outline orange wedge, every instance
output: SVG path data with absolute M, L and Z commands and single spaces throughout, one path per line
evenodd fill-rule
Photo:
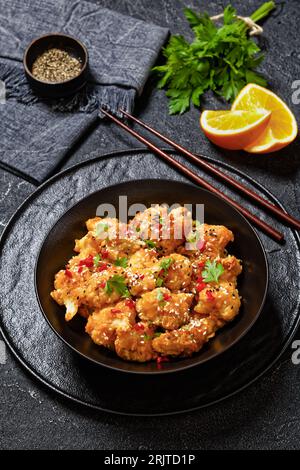
M 257 133 L 257 138 L 251 143 L 243 147 L 248 152 L 262 154 L 276 151 L 286 146 L 296 138 L 298 131 L 296 120 L 293 114 L 286 104 L 274 93 L 256 84 L 247 84 L 241 91 L 236 98 L 232 106 L 232 111 L 247 111 L 251 112 L 255 110 L 263 110 L 271 112 L 271 117 L 267 126 L 261 134 Z
M 202 113 L 200 121 L 201 126 L 205 134 L 212 142 L 221 147 L 228 149 L 242 149 L 250 145 L 266 128 L 271 117 L 271 112 L 263 109 L 250 109 L 252 110 L 216 111 L 207 110 Z

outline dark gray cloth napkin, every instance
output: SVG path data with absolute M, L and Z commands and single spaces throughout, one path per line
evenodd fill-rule
M 0 0 L 0 80 L 5 83 L 6 93 L 6 100 L 0 100 L 0 162 L 22 172 L 38 181 L 42 181 L 53 172 L 61 160 L 65 158 L 70 148 L 78 141 L 97 118 L 100 105 L 104 105 L 116 113 L 119 107 L 132 111 L 136 96 L 141 94 L 149 73 L 168 34 L 167 29 L 135 19 L 84 1 L 66 0 Z M 22 61 L 24 51 L 30 41 L 40 35 L 49 32 L 62 32 L 79 38 L 88 48 L 91 75 L 87 87 L 73 97 L 52 101 L 45 101 L 34 95 L 27 82 L 23 72 Z

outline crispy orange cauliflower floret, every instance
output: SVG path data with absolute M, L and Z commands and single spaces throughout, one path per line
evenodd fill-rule
M 207 287 L 200 292 L 198 301 L 194 309 L 195 312 L 201 314 L 214 314 L 218 318 L 227 322 L 232 320 L 238 313 L 241 303 L 239 294 L 233 283 L 224 282 L 215 287 Z
M 174 253 L 167 257 L 163 257 L 160 262 L 160 266 L 164 266 L 164 262 L 168 262 L 168 260 L 171 260 L 169 267 L 166 271 L 162 270 L 161 276 L 164 281 L 164 285 L 168 288 L 173 291 L 177 291 L 188 288 L 191 282 L 192 272 L 192 268 L 190 260 L 186 257 L 179 254 Z
M 134 307 L 128 305 L 126 301 L 121 301 L 110 307 L 99 310 L 95 310 L 93 314 L 89 316 L 86 326 L 86 331 L 91 337 L 96 344 L 112 349 L 114 348 L 116 338 L 119 331 L 125 331 L 131 327 L 135 322 L 136 312 Z
M 178 291 L 186 288 L 191 284 L 192 271 L 192 267 L 189 259 L 179 254 L 173 253 L 174 254 L 157 259 L 154 254 L 150 259 L 151 254 L 144 258 L 146 261 L 143 266 L 147 263 L 149 267 L 144 267 L 140 269 L 134 266 L 127 269 L 126 274 L 130 288 L 130 292 L 135 296 L 140 296 L 145 292 L 153 290 L 158 286 L 165 286 L 173 291 Z
M 179 207 L 172 210 L 168 214 L 166 207 L 157 205 L 139 213 L 130 221 L 129 226 L 131 233 L 143 240 L 153 240 L 155 246 L 159 253 L 167 255 L 175 251 L 178 247 L 184 243 L 185 239 L 185 223 L 188 227 L 191 225 L 192 221 L 190 212 L 185 207 Z
M 189 308 L 193 299 L 193 295 L 184 293 L 171 293 L 171 291 L 165 288 L 157 288 L 152 291 L 144 294 L 136 303 L 136 308 L 140 318 L 144 321 L 147 321 L 157 326 L 167 329 L 175 329 L 186 323 L 189 318 Z
M 189 356 L 200 350 L 207 341 L 212 337 L 213 337 L 217 328 L 221 326 L 215 319 L 210 317 L 206 318 L 201 316 L 194 315 L 188 324 L 179 329 L 163 333 L 158 337 L 153 340 L 153 349 L 162 355 L 181 356 Z
M 117 332 L 117 336 L 115 344 L 116 353 L 123 359 L 132 361 L 145 362 L 155 359 L 157 355 L 152 346 L 152 340 L 154 336 L 154 329 L 145 322 L 139 322 L 125 330 L 121 330 Z

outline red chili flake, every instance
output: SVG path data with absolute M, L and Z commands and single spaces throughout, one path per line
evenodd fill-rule
M 80 259 L 79 266 L 85 266 L 89 268 L 93 267 L 94 265 L 94 257 L 91 255 L 86 258 L 81 260 Z
M 201 261 L 203 262 L 199 262 L 198 265 L 199 268 L 203 268 L 205 265 L 205 261 Z
M 143 331 L 145 329 L 144 325 L 140 323 L 136 323 L 133 327 L 134 330 L 137 331 Z
M 164 270 L 163 269 L 159 271 L 158 276 L 160 277 L 164 274 Z
M 169 362 L 170 361 L 168 357 L 164 356 L 159 356 L 159 358 L 158 356 L 156 360 L 157 364 L 157 367 L 160 368 L 161 368 L 162 363 L 167 362 Z
M 201 275 L 197 277 L 196 282 L 198 283 L 202 283 L 203 281 L 203 279 Z
M 196 246 L 199 251 L 202 252 L 205 250 L 206 246 L 206 241 L 202 240 L 201 240 L 199 241 L 198 241 Z
M 166 302 L 167 301 L 171 300 L 172 296 L 167 293 L 163 294 L 163 298 Z
M 206 288 L 204 287 L 207 287 L 206 283 L 202 282 L 200 282 L 195 286 L 197 287 L 195 287 L 198 292 L 200 292 Z
M 120 313 L 122 312 L 120 311 L 122 310 L 113 308 L 112 310 L 111 308 L 111 313 L 115 314 Z
M 135 302 L 131 299 L 126 299 L 125 301 L 125 305 L 130 308 L 135 308 Z
M 208 300 L 211 301 L 213 301 L 215 298 L 211 291 L 207 290 L 209 291 L 206 291 L 206 295 Z
M 102 265 L 97 268 L 97 272 L 101 272 L 106 270 L 108 269 L 108 265 L 105 263 L 102 264 Z
M 65 271 L 65 275 L 70 278 L 72 278 L 73 274 L 69 269 L 66 269 Z
M 109 254 L 110 253 L 106 250 L 102 250 L 101 253 L 101 255 L 103 259 L 108 258 Z
M 105 288 L 106 284 L 106 282 L 104 281 L 100 283 L 99 286 L 101 288 Z
M 79 266 L 78 271 L 78 273 L 82 273 L 83 267 L 81 266 Z
M 140 275 L 139 274 L 139 279 L 143 280 L 145 276 L 144 274 Z

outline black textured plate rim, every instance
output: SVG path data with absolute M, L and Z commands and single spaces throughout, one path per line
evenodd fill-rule
M 269 283 L 269 268 L 266 253 L 263 245 L 257 232 L 247 219 L 235 208 L 231 204 L 224 200 L 218 195 L 214 194 L 207 190 L 201 187 L 198 188 L 205 193 L 210 194 L 223 203 L 228 206 L 242 218 L 258 242 L 262 252 L 265 264 L 266 282 L 263 297 L 260 305 L 255 316 L 250 323 L 242 332 L 239 336 L 226 347 L 207 358 L 201 360 L 201 350 L 193 356 L 199 355 L 199 362 L 194 363 L 183 366 L 176 369 L 149 371 L 127 370 L 102 363 L 82 353 L 69 343 L 55 328 L 51 323 L 42 305 L 38 290 L 38 280 L 37 272 L 41 253 L 45 243 L 49 235 L 52 231 L 60 222 L 63 217 L 70 211 L 90 197 L 98 193 L 109 189 L 113 189 L 123 185 L 125 186 L 129 184 L 156 182 L 181 184 L 197 188 L 197 186 L 189 183 L 180 181 L 156 178 L 149 178 L 145 179 L 140 179 L 128 180 L 117 183 L 92 192 L 88 194 L 69 207 L 55 222 L 47 232 L 43 239 L 35 261 L 34 274 L 34 287 L 40 310 L 45 320 L 52 330 L 64 344 L 68 346 L 73 351 L 78 354 L 83 358 L 99 366 L 107 368 L 121 373 L 139 375 L 157 375 L 174 374 L 195 367 L 200 366 L 205 363 L 227 351 L 244 337 L 250 330 L 258 319 L 265 304 Z
M 12 344 L 6 335 L 0 319 L 0 332 L 7 346 L 13 355 L 29 374 L 51 391 L 57 393 L 62 399 L 76 403 L 88 408 L 116 415 L 144 417 L 154 417 L 176 415 L 192 412 L 200 409 L 207 408 L 228 399 L 241 392 L 261 378 L 274 366 L 287 349 L 293 338 L 300 324 L 300 316 L 298 311 L 298 316 L 293 325 L 290 333 L 279 352 L 269 364 L 258 374 L 251 380 L 222 397 L 205 404 L 176 411 L 160 413 L 132 413 L 117 411 L 101 407 L 91 403 L 85 402 L 65 392 L 58 387 L 46 381 L 38 372 L 34 371 L 26 361 L 21 356 Z M 144 147 L 131 148 L 133 149 L 116 150 L 73 165 L 49 178 L 28 196 L 10 218 L 0 237 L 0 256 L 3 246 L 3 244 L 14 221 L 28 204 L 45 188 L 58 179 L 81 168 L 90 164 L 118 156 L 126 156 L 132 153 L 151 153 L 150 150 Z M 249 176 L 238 169 L 225 162 L 217 161 L 218 165 L 231 171 L 237 175 L 247 180 L 254 186 L 276 202 L 280 208 L 286 211 L 284 207 L 278 199 L 269 190 Z M 295 229 L 290 229 L 293 235 L 300 251 L 300 236 Z M 214 159 L 210 157 L 201 155 L 201 157 L 211 163 L 215 163 Z M 176 155 L 178 152 L 162 147 L 163 150 Z

